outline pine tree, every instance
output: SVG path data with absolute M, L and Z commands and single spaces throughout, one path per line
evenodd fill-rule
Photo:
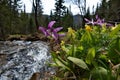
M 65 15 L 62 19 L 62 23 L 64 27 L 64 31 L 67 31 L 68 27 L 73 27 L 73 15 L 71 11 L 71 7 L 69 7 L 69 9 L 68 7 Z
M 22 4 L 21 0 L 8 0 L 8 4 L 10 8 L 10 17 L 9 15 L 10 19 L 10 31 L 9 29 L 10 34 L 18 33 L 21 31 L 19 29 L 21 24 L 20 21 L 20 15 L 19 11 L 21 11 Z
M 91 18 L 90 15 L 91 17 L 90 12 L 90 7 L 88 7 L 86 13 L 84 17 L 88 18 L 89 20 Z
M 115 20 L 113 21 L 119 20 L 120 22 L 120 5 L 119 7 L 120 0 L 112 0 L 106 1 L 108 0 L 102 0 L 101 4 L 99 5 L 101 6 L 97 6 L 95 14 L 97 14 L 101 16 L 102 18 L 106 18 L 104 19 L 108 21 L 112 21 Z
M 110 18 L 114 20 L 119 20 L 120 22 L 120 5 L 119 7 L 120 3 L 120 0 L 110 0 L 109 2 L 110 6 L 110 10 L 111 14 L 114 14 L 112 15 L 111 16 Z
M 30 34 L 33 33 L 37 32 L 36 31 L 34 20 L 32 17 L 32 14 L 29 19 L 28 26 L 29 26 L 28 31 Z
M 50 21 L 53 21 L 54 20 L 54 16 L 52 10 L 50 12 Z
M 6 36 L 6 33 L 8 29 L 10 17 L 9 18 L 10 11 L 9 10 L 8 1 L 6 0 L 1 0 L 0 3 L 0 38 L 3 38 Z M 0 39 L 0 40 L 1 40 L 2 39 Z
M 96 10 L 95 11 L 95 15 L 100 15 L 98 14 L 99 12 L 99 4 L 97 2 Z
M 107 5 L 108 7 L 106 0 L 102 0 L 101 6 L 100 7 L 100 11 L 99 12 L 101 16 L 105 18 L 106 17 Z
M 54 19 L 54 20 L 58 22 L 58 26 L 62 25 L 61 24 L 61 18 L 65 15 L 65 11 L 66 7 L 62 4 L 64 4 L 64 0 L 54 0 L 56 1 L 55 6 Z
M 0 37 L 4 38 L 7 34 L 10 34 L 16 31 L 17 31 L 17 30 L 19 23 L 19 16 L 18 12 L 20 5 L 20 0 L 0 0 Z

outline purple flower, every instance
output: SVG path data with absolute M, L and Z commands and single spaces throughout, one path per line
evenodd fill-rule
M 113 24 L 107 23 L 106 26 L 109 27 L 113 27 Z
M 55 39 L 56 41 L 60 38 L 59 37 L 66 35 L 64 34 L 58 34 L 59 31 L 63 29 L 63 27 L 61 27 L 53 28 L 53 26 L 56 22 L 57 21 L 53 21 L 49 22 L 49 23 L 47 28 L 43 27 L 41 27 L 40 25 L 39 30 L 41 30 L 47 38 L 49 36 Z
M 100 19 L 99 17 L 95 19 L 98 21 L 96 21 L 96 25 L 102 26 L 105 25 L 107 27 L 114 26 L 111 24 L 104 21 L 106 20 L 102 19 Z
M 98 18 L 96 22 L 96 25 L 103 26 L 104 23 L 105 25 L 105 23 L 104 19 L 102 19 Z
M 105 20 L 104 19 L 100 19 L 97 14 L 96 16 L 96 25 L 103 26 L 104 23 L 105 25 Z
M 95 21 L 94 23 L 93 19 L 91 20 L 90 20 L 86 18 L 85 17 L 86 24 L 92 24 L 93 26 L 97 23 Z
M 95 18 L 97 18 L 95 20 L 97 21 L 93 21 L 93 19 L 91 20 L 87 20 L 89 19 L 85 18 L 86 24 L 90 24 L 94 26 L 95 25 L 103 26 L 104 25 L 109 26 L 113 26 L 111 24 L 107 23 L 106 23 L 104 19 L 100 19 L 98 16 L 97 14 Z
M 48 36 L 49 34 L 47 31 L 47 29 L 43 27 L 39 27 L 39 31 L 40 30 L 45 34 L 43 35 Z

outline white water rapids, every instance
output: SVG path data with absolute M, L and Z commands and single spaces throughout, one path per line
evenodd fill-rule
M 2 60 L 1 59 L 0 66 L 0 80 L 29 80 L 33 74 L 37 72 L 44 73 L 46 71 L 52 71 L 52 68 L 48 67 L 46 63 L 47 61 L 48 63 L 51 59 L 50 53 L 49 51 L 49 47 L 47 43 L 39 41 L 33 41 L 35 42 L 27 41 L 11 41 L 13 42 L 7 41 L 0 41 L 0 55 L 6 55 L 5 62 L 6 63 L 2 64 Z M 41 76 L 41 77 L 45 77 L 43 76 L 45 75 Z

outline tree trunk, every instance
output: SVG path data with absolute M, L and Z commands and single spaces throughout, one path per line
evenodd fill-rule
M 35 12 L 34 18 L 35 17 L 36 30 L 38 30 L 39 25 L 38 22 L 37 15 L 38 17 L 37 12 L 38 12 L 37 8 L 38 6 L 36 1 L 33 1 L 33 5 Z
M 37 6 L 35 9 L 35 20 L 36 28 L 38 31 L 39 23 L 38 25 L 37 13 Z

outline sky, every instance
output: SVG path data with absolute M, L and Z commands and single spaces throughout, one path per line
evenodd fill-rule
M 50 15 L 50 11 L 56 7 L 54 7 L 55 1 L 56 0 L 41 0 L 42 2 L 43 10 L 43 14 L 45 14 Z M 68 3 L 63 4 L 68 7 L 71 5 L 71 10 L 73 14 L 74 15 L 79 14 L 79 10 L 77 6 L 71 3 L 70 3 L 66 2 Z M 26 12 L 30 13 L 32 9 L 32 2 L 31 1 L 33 0 L 21 0 L 24 2 L 22 3 L 26 5 Z M 96 8 L 97 3 L 100 3 L 100 0 L 86 0 L 87 7 L 90 7 L 91 12 L 92 10 L 93 4 Z

